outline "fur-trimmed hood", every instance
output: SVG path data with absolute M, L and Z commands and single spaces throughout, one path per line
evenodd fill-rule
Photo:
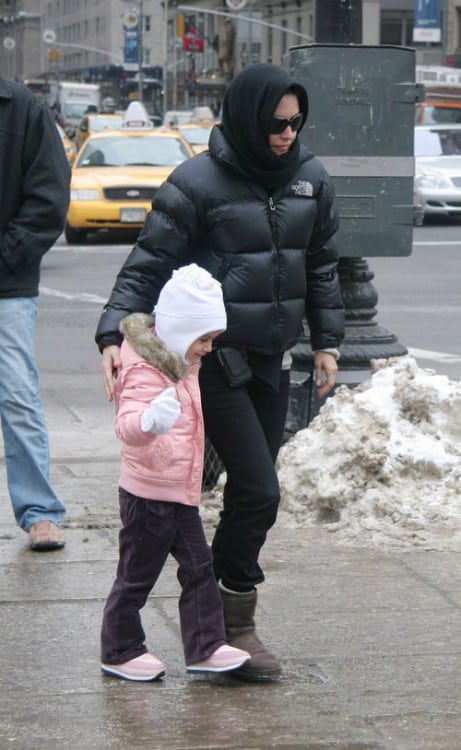
M 188 366 L 180 357 L 169 350 L 166 346 L 155 334 L 153 316 L 142 313 L 132 313 L 121 320 L 119 328 L 124 337 L 139 356 L 158 369 L 175 382 L 184 379 L 188 371 Z

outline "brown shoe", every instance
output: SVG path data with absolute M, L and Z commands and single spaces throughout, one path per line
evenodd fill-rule
M 56 524 L 48 520 L 43 520 L 33 524 L 29 530 L 29 546 L 32 551 L 48 551 L 58 549 L 64 547 L 65 542 L 63 533 Z

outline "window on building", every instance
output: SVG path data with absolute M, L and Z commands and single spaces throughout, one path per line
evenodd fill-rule
M 413 33 L 414 17 L 412 12 L 408 11 L 396 11 L 398 10 L 386 11 L 381 11 L 380 38 L 380 43 L 401 46 L 413 46 Z
M 144 29 L 147 33 L 148 32 L 151 30 L 151 16 L 147 15 L 148 16 L 144 16 Z

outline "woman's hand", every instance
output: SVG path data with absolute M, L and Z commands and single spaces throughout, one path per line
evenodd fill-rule
M 101 368 L 104 388 L 109 401 L 113 400 L 116 372 L 120 365 L 120 347 L 116 345 L 111 345 L 104 348 L 102 355 L 102 361 Z
M 338 369 L 336 357 L 330 353 L 322 351 L 318 351 L 314 354 L 315 380 L 318 396 L 320 400 L 327 395 L 334 386 Z

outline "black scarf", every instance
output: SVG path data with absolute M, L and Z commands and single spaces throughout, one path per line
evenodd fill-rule
M 295 173 L 299 165 L 300 143 L 298 137 L 288 152 L 281 156 L 274 154 L 269 148 L 269 125 L 280 100 L 286 93 L 292 93 L 298 97 L 300 109 L 303 115 L 303 126 L 308 116 L 308 97 L 305 88 L 280 67 L 267 63 L 258 63 L 245 68 L 231 82 L 225 93 L 223 102 L 222 131 L 226 139 L 235 153 L 243 169 L 269 192 L 288 183 Z

